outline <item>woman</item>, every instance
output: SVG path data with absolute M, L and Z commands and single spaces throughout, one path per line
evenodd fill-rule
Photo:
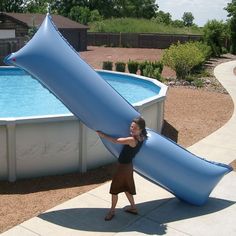
M 133 196 L 136 194 L 135 186 L 133 176 L 133 166 L 132 161 L 135 156 L 140 149 L 145 138 L 147 138 L 147 134 L 145 122 L 144 118 L 138 117 L 133 120 L 130 126 L 130 136 L 126 137 L 114 138 L 103 133 L 99 131 L 96 132 L 102 138 L 104 138 L 113 143 L 120 144 L 124 145 L 124 146 L 119 156 L 117 169 L 115 174 L 113 177 L 110 189 L 110 193 L 112 196 L 112 201 L 110 211 L 106 214 L 105 220 L 111 220 L 115 215 L 115 209 L 118 199 L 118 193 L 125 192 L 127 198 L 130 203 L 130 207 L 129 207 L 124 211 L 134 214 L 138 214 L 137 208 L 136 208 Z

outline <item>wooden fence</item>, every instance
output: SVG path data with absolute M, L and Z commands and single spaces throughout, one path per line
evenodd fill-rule
M 120 47 L 143 48 L 156 48 L 163 49 L 167 48 L 172 44 L 178 42 L 178 41 L 182 43 L 189 41 L 199 41 L 202 37 L 202 35 L 192 35 L 164 34 L 152 33 L 154 34 L 148 33 L 96 33 L 88 32 L 87 38 L 88 44 L 88 46 L 99 46 Z
M 181 42 L 181 43 L 189 41 L 197 41 L 201 39 L 202 35 L 182 35 L 160 34 L 156 34 L 158 33 L 153 34 L 147 33 L 149 34 L 139 33 L 95 33 L 87 32 L 87 40 L 88 46 L 104 46 L 115 47 L 150 48 L 155 48 L 164 49 L 169 47 L 172 43 Z M 21 37 L 23 38 L 5 39 L 0 39 L 0 65 L 4 65 L 3 60 L 5 56 L 20 49 L 24 44 L 27 38 Z

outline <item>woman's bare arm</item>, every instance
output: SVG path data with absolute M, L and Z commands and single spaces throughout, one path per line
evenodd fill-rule
M 97 134 L 102 138 L 104 138 L 108 140 L 113 143 L 121 144 L 125 145 L 129 145 L 133 147 L 136 146 L 136 142 L 134 138 L 132 136 L 128 137 L 114 138 L 99 131 L 97 131 Z

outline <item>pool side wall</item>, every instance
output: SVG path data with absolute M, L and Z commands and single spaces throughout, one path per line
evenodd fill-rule
M 72 115 L 62 115 L 54 116 L 26 117 L 14 119 L 10 118 L 8 119 L 0 120 L 0 179 L 13 182 L 19 179 L 79 172 L 86 172 L 87 170 L 96 168 L 117 160 L 107 151 L 97 135 L 94 131 L 88 128 L 80 121 Z M 148 127 L 161 133 L 164 117 L 164 104 L 167 87 L 161 84 L 163 88 L 158 95 L 147 100 L 132 105 L 141 113 L 145 119 Z

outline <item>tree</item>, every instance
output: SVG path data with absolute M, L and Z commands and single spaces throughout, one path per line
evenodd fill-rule
M 90 11 L 88 7 L 83 7 L 75 6 L 73 7 L 72 7 L 70 11 L 69 16 L 72 20 L 79 22 L 83 24 L 87 24 L 89 22 L 90 16 Z
M 227 7 L 223 8 L 227 11 L 228 11 L 228 17 L 236 17 L 236 0 L 232 0 L 232 2 L 227 4 Z
M 58 14 L 62 15 L 66 17 L 69 16 L 70 12 L 72 8 L 77 6 L 82 7 L 88 7 L 88 0 L 54 0 L 52 4 L 52 10 L 57 10 Z
M 116 0 L 99 0 L 101 1 L 95 0 L 89 0 L 87 5 L 91 11 L 96 10 L 100 13 L 99 14 L 105 18 L 110 18 L 114 16 L 116 17 L 117 15 Z
M 223 21 L 212 20 L 207 22 L 203 29 L 204 33 L 204 41 L 210 46 L 211 46 L 213 52 L 213 56 L 220 56 L 222 53 L 222 49 L 224 42 L 223 40 L 225 35 L 225 25 L 223 22 Z
M 23 12 L 24 0 L 1 0 L 0 5 L 0 12 Z
M 71 13 L 71 9 L 76 7 L 80 7 L 89 8 L 90 11 L 96 10 L 100 13 L 98 14 L 101 15 L 105 17 L 105 18 L 109 18 L 116 15 L 116 4 L 117 0 L 54 0 L 55 4 L 54 4 L 53 8 L 58 10 L 58 13 L 65 16 L 69 16 Z
M 67 17 L 72 14 L 74 18 L 75 17 L 78 7 L 88 8 L 90 11 L 97 10 L 99 14 L 105 18 L 118 17 L 130 17 L 145 18 L 150 19 L 155 16 L 157 9 L 158 11 L 158 6 L 155 2 L 155 0 L 47 0 L 21 0 L 22 4 L 23 2 L 25 6 L 24 12 L 37 12 L 44 13 L 46 8 L 46 4 L 48 1 L 51 5 L 51 12 L 53 12 Z M 11 3 L 16 1 L 2 0 L 3 2 L 7 2 Z M 10 5 L 6 4 L 4 5 Z
M 22 11 L 26 12 L 35 13 L 41 13 L 43 14 L 47 13 L 48 7 L 48 3 L 51 9 L 53 5 L 53 3 L 56 1 L 50 0 L 27 0 L 25 1 L 24 2 L 24 10 Z M 55 13 L 57 12 L 54 10 L 50 12 Z
M 230 48 L 231 53 L 236 54 L 236 0 L 232 0 L 232 2 L 227 4 L 227 7 L 223 8 L 227 11 L 228 11 L 228 17 L 230 17 L 229 24 L 229 31 L 231 43 L 231 50 Z
M 143 18 L 150 19 L 156 15 L 156 11 L 158 10 L 158 6 L 155 2 L 155 0 L 130 0 L 130 4 L 133 5 L 134 11 L 134 17 L 141 18 Z
M 95 0 L 90 0 L 89 2 L 89 6 L 91 10 L 96 9 L 100 12 L 100 14 L 104 16 L 104 18 L 109 18 L 113 16 L 116 17 L 128 17 L 145 18 L 150 19 L 155 16 L 157 9 L 158 11 L 158 6 L 155 2 L 155 0 L 103 0 L 99 1 Z
M 170 23 L 173 25 L 173 26 L 181 28 L 184 27 L 184 22 L 181 20 L 175 20 Z
M 156 14 L 156 18 L 155 16 L 154 20 L 159 23 L 163 23 L 167 25 L 168 25 L 172 22 L 171 18 L 172 18 L 170 13 L 166 13 L 162 11 L 158 11 Z
M 155 2 L 155 0 L 114 0 L 114 12 L 116 17 L 129 17 L 142 18 L 151 19 L 153 16 L 154 18 L 157 10 L 158 10 L 158 6 Z
M 189 27 L 193 25 L 194 16 L 193 15 L 191 12 L 184 12 L 182 19 L 184 23 L 184 26 Z
M 104 18 L 100 15 L 98 10 L 92 10 L 90 13 L 90 17 L 89 22 L 100 21 L 104 20 L 102 19 Z

